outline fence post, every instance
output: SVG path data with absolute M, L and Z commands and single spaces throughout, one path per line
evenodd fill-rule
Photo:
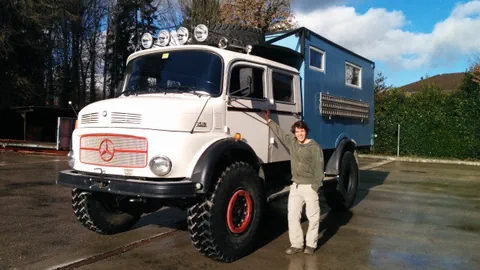
M 398 124 L 398 129 L 397 144 L 397 157 L 399 156 L 400 148 L 400 124 Z

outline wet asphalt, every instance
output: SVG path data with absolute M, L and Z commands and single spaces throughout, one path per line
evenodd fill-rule
M 319 238 L 319 247 L 313 256 L 298 254 L 291 256 L 285 255 L 284 250 L 289 246 L 286 215 L 286 199 L 280 199 L 272 204 L 255 251 L 247 257 L 229 264 L 213 261 L 200 255 L 192 246 L 185 225 L 185 213 L 173 208 L 165 208 L 153 214 L 145 215 L 131 231 L 111 236 L 98 235 L 83 228 L 76 220 L 72 212 L 70 189 L 54 184 L 59 171 L 68 168 L 65 157 L 17 154 L 10 152 L 0 152 L 0 269 L 221 269 L 280 269 L 299 270 L 322 269 L 480 269 L 480 167 L 455 165 L 393 162 L 364 158 L 360 160 L 361 182 L 355 205 L 349 212 L 341 213 L 330 212 L 322 197 L 322 218 Z

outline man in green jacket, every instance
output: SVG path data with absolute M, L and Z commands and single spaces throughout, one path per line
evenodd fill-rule
M 309 130 L 308 125 L 302 121 L 298 121 L 293 124 L 291 130 L 294 136 L 283 131 L 275 122 L 270 119 L 270 112 L 268 109 L 265 114 L 265 118 L 269 127 L 277 136 L 282 143 L 286 146 L 290 153 L 292 178 L 293 183 L 290 187 L 290 191 L 288 201 L 288 215 L 289 237 L 292 246 L 285 251 L 289 255 L 304 251 L 305 254 L 313 254 L 317 246 L 318 234 L 320 219 L 320 209 L 318 191 L 322 185 L 322 181 L 324 177 L 324 163 L 323 152 L 319 144 L 312 139 L 307 139 L 307 135 Z M 304 204 L 306 204 L 306 215 L 309 221 L 308 231 L 306 237 L 306 246 L 304 250 L 304 236 L 300 221 L 301 219 L 302 209 Z

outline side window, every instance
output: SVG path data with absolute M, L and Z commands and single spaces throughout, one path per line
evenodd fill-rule
M 325 71 L 325 52 L 321 50 L 317 49 L 313 47 L 310 47 L 310 52 L 309 50 L 310 55 L 309 64 L 311 69 L 323 72 Z
M 229 92 L 233 96 L 245 97 L 252 98 L 261 99 L 265 98 L 264 91 L 264 87 L 263 78 L 264 70 L 261 68 L 254 67 L 243 65 L 238 65 L 233 68 L 230 75 L 230 81 Z
M 272 78 L 273 96 L 274 100 L 284 102 L 294 103 L 293 88 L 293 76 L 280 73 L 276 72 L 272 72 Z
M 345 67 L 345 77 L 346 85 L 352 86 L 356 87 L 361 88 L 361 69 L 360 67 L 350 63 L 346 62 Z

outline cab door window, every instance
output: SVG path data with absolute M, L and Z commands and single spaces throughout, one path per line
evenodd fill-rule
M 264 88 L 264 69 L 250 66 L 246 65 L 238 65 L 232 68 L 230 77 L 230 81 L 229 92 L 231 96 L 248 98 L 253 99 L 265 99 Z

